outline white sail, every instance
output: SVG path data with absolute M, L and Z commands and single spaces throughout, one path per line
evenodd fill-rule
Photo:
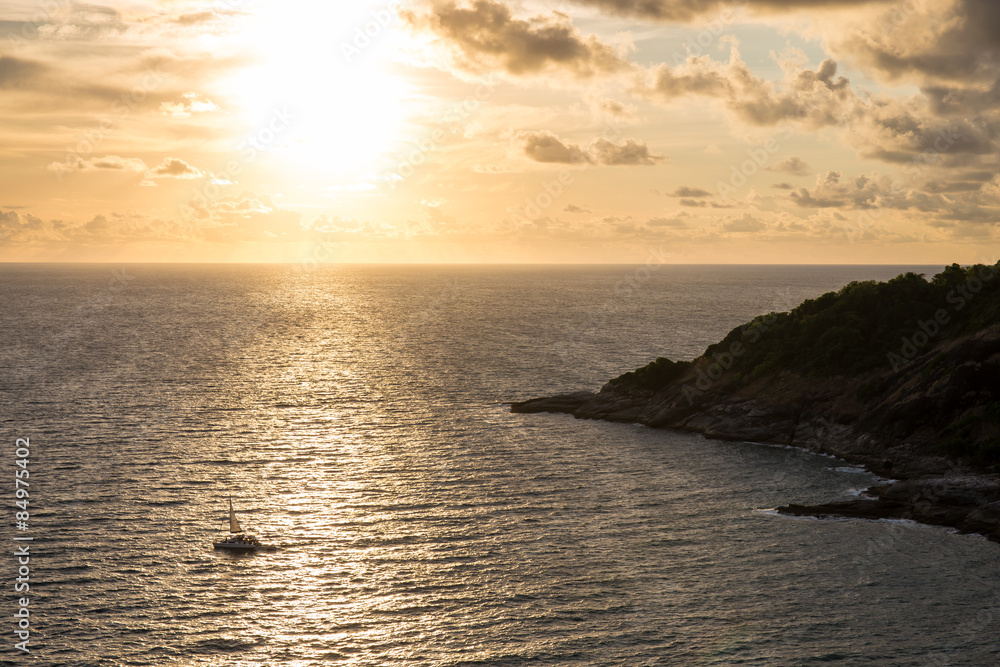
M 231 497 L 230 496 L 229 501 L 230 506 L 229 511 L 230 512 L 229 517 L 230 528 L 229 529 L 231 533 L 239 533 L 243 531 L 238 520 L 235 514 L 233 506 Z

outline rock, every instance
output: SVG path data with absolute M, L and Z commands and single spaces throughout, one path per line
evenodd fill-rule
M 881 498 L 901 501 L 912 505 L 927 504 L 973 508 L 986 505 L 1000 499 L 1000 479 L 978 475 L 970 476 L 962 476 L 921 478 L 904 480 L 886 487 L 878 494 Z
M 968 514 L 963 521 L 958 527 L 964 532 L 982 534 L 996 541 L 1000 541 L 1000 500 L 977 508 Z
M 889 518 L 910 518 L 909 508 L 906 504 L 892 501 L 858 499 L 854 500 L 813 505 L 807 505 L 791 504 L 786 506 L 778 507 L 777 511 L 782 514 L 797 516 L 838 517 L 855 518 L 874 520 Z
M 1000 541 L 1000 477 L 986 460 L 959 460 L 945 453 L 987 451 L 994 447 L 1000 425 L 986 422 L 1000 401 L 996 377 L 1000 375 L 1000 324 L 972 334 L 939 342 L 897 370 L 872 371 L 860 377 L 805 378 L 786 370 L 763 377 L 737 378 L 724 375 L 707 384 L 697 375 L 710 360 L 696 361 L 658 386 L 616 378 L 596 393 L 581 392 L 512 403 L 511 412 L 562 412 L 582 418 L 641 423 L 654 427 L 699 432 L 709 438 L 789 444 L 836 456 L 902 482 L 870 488 L 876 499 L 779 508 L 783 513 L 868 518 L 906 518 L 978 532 Z
M 519 413 L 538 413 L 542 412 L 561 413 L 573 413 L 589 399 L 596 395 L 591 392 L 582 391 L 569 394 L 532 399 L 521 402 L 511 403 L 511 411 Z

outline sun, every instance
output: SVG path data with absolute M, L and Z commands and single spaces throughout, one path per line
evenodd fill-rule
M 398 141 L 404 124 L 407 98 L 413 93 L 408 85 L 394 70 L 399 67 L 392 59 L 403 36 L 393 2 L 324 3 L 300 2 L 267 3 L 254 12 L 255 26 L 251 49 L 253 62 L 229 83 L 233 93 L 239 101 L 241 116 L 251 125 L 265 125 L 278 109 L 291 115 L 292 121 L 273 137 L 273 145 L 267 147 L 283 165 L 291 164 L 334 179 L 372 170 L 375 163 Z

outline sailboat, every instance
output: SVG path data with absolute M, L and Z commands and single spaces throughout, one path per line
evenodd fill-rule
M 214 549 L 222 549 L 236 551 L 250 551 L 273 550 L 274 547 L 262 544 L 257 537 L 244 531 L 235 513 L 231 495 L 229 498 L 229 530 L 230 536 L 222 540 L 213 542 Z

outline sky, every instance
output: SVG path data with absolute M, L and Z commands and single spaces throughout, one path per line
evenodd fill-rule
M 567 0 L 510 2 L 501 0 L 326 2 L 236 0 L 79 3 L 62 0 L 0 0 L 0 261 L 205 262 L 417 262 L 913 264 L 996 262 L 1000 244 L 1000 4 L 992 0 Z

